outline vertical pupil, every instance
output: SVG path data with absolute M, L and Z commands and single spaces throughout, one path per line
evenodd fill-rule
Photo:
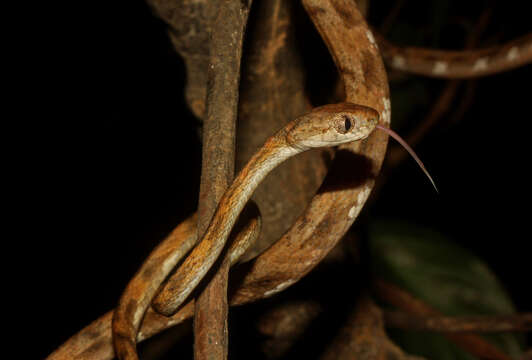
M 344 116 L 345 122 L 344 127 L 345 125 L 345 130 L 348 131 L 351 127 L 351 122 L 349 118 L 350 117 Z

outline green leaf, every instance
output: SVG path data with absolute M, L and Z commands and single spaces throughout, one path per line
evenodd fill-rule
M 440 233 L 429 229 L 396 221 L 379 221 L 370 225 L 370 251 L 375 272 L 380 276 L 387 279 L 400 286 L 444 314 L 451 316 L 509 314 L 516 312 L 511 300 L 499 281 L 485 263 L 469 251 L 461 247 Z M 429 357 L 433 359 L 474 359 L 471 355 L 464 352 L 449 342 L 442 335 L 416 332 L 394 331 L 396 341 L 409 352 Z M 513 334 L 504 333 L 486 336 L 489 341 L 511 356 L 518 357 L 522 351 L 522 338 Z

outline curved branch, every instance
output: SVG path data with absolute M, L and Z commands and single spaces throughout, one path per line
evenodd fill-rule
M 391 305 L 396 307 L 405 312 L 419 316 L 440 316 L 440 313 L 424 302 L 404 290 L 393 284 L 381 279 L 377 279 L 374 284 L 377 292 L 381 299 Z M 444 334 L 448 339 L 466 351 L 473 355 L 483 359 L 502 360 L 510 360 L 509 356 L 490 343 L 479 336 L 474 334 L 454 334 Z
M 528 331 L 532 330 L 532 313 L 515 314 L 509 315 L 487 316 L 465 317 L 430 316 L 426 317 L 413 315 L 398 311 L 385 312 L 385 321 L 388 326 L 410 330 L 444 332 L 496 332 L 519 331 Z

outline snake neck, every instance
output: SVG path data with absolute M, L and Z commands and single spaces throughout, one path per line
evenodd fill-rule
M 256 188 L 272 169 L 287 159 L 303 151 L 291 146 L 286 142 L 285 132 L 281 131 L 269 139 L 265 144 L 250 160 L 240 172 L 222 197 L 215 213 L 202 239 L 189 256 L 169 280 L 153 303 L 154 308 L 159 312 L 167 316 L 174 314 L 183 302 L 211 267 L 219 256 L 229 237 L 231 230 L 244 207 Z
M 249 200 L 258 186 L 271 171 L 282 162 L 304 150 L 293 147 L 287 144 L 282 132 L 269 138 L 261 149 L 256 153 L 253 156 L 239 173 L 229 188 L 220 201 L 217 211 L 209 228 L 216 229 L 224 228 L 224 236 L 228 237 L 229 233 L 241 211 Z M 214 224 L 218 218 L 224 223 Z

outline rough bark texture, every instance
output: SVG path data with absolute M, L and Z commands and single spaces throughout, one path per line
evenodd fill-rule
M 246 55 L 242 69 L 241 96 L 237 134 L 237 168 L 240 169 L 263 144 L 266 139 L 296 117 L 310 110 L 310 104 L 305 93 L 305 75 L 297 44 L 295 18 L 300 14 L 297 2 L 279 0 L 255 1 L 251 15 L 250 24 L 246 36 Z M 310 200 L 322 181 L 326 171 L 322 150 L 315 150 L 301 154 L 296 158 L 290 159 L 278 167 L 263 181 L 254 194 L 253 199 L 259 206 L 263 219 L 263 232 L 256 246 L 246 255 L 247 259 L 254 257 L 281 236 L 301 213 Z
M 267 337 L 262 346 L 262 349 L 268 359 L 279 359 L 286 355 L 286 354 L 293 345 L 302 338 L 309 325 L 322 311 L 321 305 L 315 301 L 292 301 L 294 302 L 283 303 L 267 312 L 262 315 L 258 323 L 258 329 L 262 335 Z
M 246 30 L 246 55 L 242 60 L 241 92 L 237 133 L 237 152 L 236 165 L 238 170 L 264 142 L 264 140 L 294 118 L 311 109 L 305 91 L 305 74 L 298 50 L 294 18 L 302 15 L 296 2 L 277 0 L 255 2 L 251 11 L 251 27 Z M 263 219 L 263 232 L 256 245 L 244 258 L 251 259 L 280 237 L 303 210 L 317 189 L 326 173 L 323 151 L 315 150 L 288 161 L 273 172 L 258 188 L 253 199 L 259 206 Z M 190 108 L 199 119 L 204 118 L 210 39 L 208 34 L 217 12 L 205 1 L 169 1 L 149 0 L 157 15 L 170 25 L 169 34 L 176 49 L 185 60 L 187 76 L 185 95 Z
M 384 330 L 384 323 L 381 310 L 376 306 L 370 298 L 366 296 L 360 299 L 355 309 L 348 318 L 345 324 L 331 345 L 320 359 L 325 360 L 345 360 L 349 359 L 366 360 L 392 360 L 407 359 L 412 360 L 416 359 L 421 360 L 422 358 L 406 354 L 389 340 Z
M 198 234 L 203 237 L 220 199 L 233 180 L 234 172 L 237 109 L 238 108 L 240 69 L 244 32 L 249 12 L 249 5 L 239 0 L 226 0 L 218 3 L 217 14 L 211 27 L 210 46 L 210 59 L 207 74 L 208 74 L 206 112 L 203 129 L 203 146 L 202 169 L 198 213 Z M 228 341 L 227 316 L 228 312 L 227 293 L 227 285 L 230 262 L 222 262 L 220 269 L 213 268 L 214 275 L 196 301 L 196 308 L 194 320 L 194 349 L 195 359 L 227 359 Z
M 175 48 L 184 59 L 187 75 L 185 93 L 186 100 L 195 116 L 202 119 L 205 113 L 205 104 L 207 84 L 207 71 L 209 63 L 210 39 L 209 35 L 212 22 L 216 15 L 217 6 L 213 6 L 213 2 L 208 0 L 147 0 L 157 16 L 169 24 L 169 36 Z

